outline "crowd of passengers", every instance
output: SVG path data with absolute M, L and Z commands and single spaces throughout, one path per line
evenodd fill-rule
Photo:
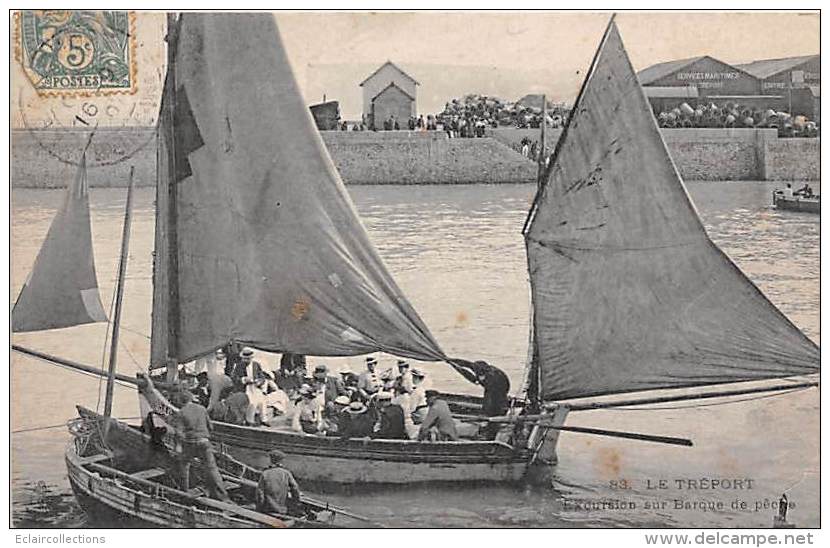
M 182 387 L 189 392 L 194 401 L 206 407 L 211 419 L 233 424 L 255 426 L 289 426 L 295 431 L 315 435 L 348 438 L 363 438 L 407 440 L 412 439 L 438 441 L 457 440 L 459 435 L 447 402 L 440 398 L 437 391 L 426 389 L 426 374 L 403 360 L 398 360 L 397 366 L 378 373 L 376 357 L 366 357 L 364 371 L 356 372 L 346 369 L 334 374 L 325 364 L 317 364 L 309 376 L 305 356 L 283 353 L 278 370 L 269 371 L 257 360 L 251 348 L 236 349 L 230 346 L 217 351 L 213 358 L 201 359 L 180 369 L 179 378 Z

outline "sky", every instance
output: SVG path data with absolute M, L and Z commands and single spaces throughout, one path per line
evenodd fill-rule
M 424 113 L 439 112 L 446 101 L 467 93 L 482 93 L 513 101 L 528 93 L 546 93 L 553 101 L 573 101 L 609 18 L 609 13 L 583 12 L 423 12 L 406 13 L 346 12 L 281 12 L 276 16 L 288 55 L 307 103 L 321 102 L 324 94 L 328 100 L 339 100 L 344 119 L 358 119 L 363 105 L 359 83 L 384 61 L 392 60 L 422 84 L 418 88 L 418 111 Z M 760 59 L 819 53 L 819 13 L 733 12 L 660 13 L 623 12 L 617 14 L 617 23 L 634 67 L 638 70 L 659 62 L 707 54 L 733 65 Z M 164 15 L 144 12 L 137 15 L 137 56 L 139 71 L 139 90 L 135 97 L 104 100 L 118 106 L 118 114 L 100 122 L 110 125 L 147 125 L 155 122 L 164 58 L 163 31 Z M 28 101 L 39 108 L 29 108 L 30 123 L 45 111 L 42 98 L 35 98 L 19 66 L 12 73 L 12 111 Z M 61 104 L 48 115 L 62 117 L 64 109 L 78 109 Z M 12 123 L 18 126 L 22 123 L 17 112 Z

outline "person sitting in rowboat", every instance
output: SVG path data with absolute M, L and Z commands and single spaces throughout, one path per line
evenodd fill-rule
M 374 416 L 370 413 L 368 407 L 362 402 L 356 401 L 350 403 L 345 410 L 344 420 L 341 424 L 340 436 L 345 439 L 352 438 L 364 438 L 372 435 L 375 423 Z
M 429 407 L 426 418 L 421 425 L 418 436 L 418 440 L 441 441 L 455 441 L 459 439 L 454 421 L 447 402 L 439 398 L 439 392 L 432 390 L 427 390 L 425 394 Z
M 210 438 L 212 431 L 212 424 L 205 408 L 194 401 L 188 393 L 179 393 L 178 397 L 179 411 L 174 422 L 182 445 L 181 475 L 183 491 L 189 491 L 189 474 L 191 465 L 194 458 L 199 458 L 204 468 L 204 474 L 209 494 L 213 498 L 220 500 L 229 500 L 219 469 L 216 463 Z
M 378 421 L 376 426 L 376 430 L 371 437 L 377 439 L 410 439 L 405 427 L 404 410 L 400 405 L 392 403 L 392 393 L 388 392 L 379 392 L 376 397 L 378 409 Z
M 793 194 L 806 198 L 813 198 L 813 191 L 809 184 L 804 183 L 806 184 Z
M 792 199 L 794 197 L 794 193 L 792 187 L 790 183 L 787 183 L 785 188 L 781 191 L 783 196 L 788 199 Z
M 411 414 L 413 409 L 412 404 L 412 395 L 405 389 L 401 386 L 395 386 L 394 395 L 391 402 L 394 405 L 400 406 L 403 411 L 404 428 L 407 434 L 407 438 L 411 439 L 417 436 L 417 429 L 413 422 Z
M 278 450 L 274 450 L 269 453 L 271 466 L 263 471 L 258 482 L 255 495 L 257 511 L 264 513 L 275 513 L 285 515 L 297 514 L 292 509 L 300 507 L 301 492 L 298 484 L 290 471 L 281 466 L 286 454 Z
M 358 391 L 363 402 L 368 401 L 370 397 L 379 391 L 381 386 L 381 382 L 375 371 L 377 364 L 377 359 L 371 356 L 366 358 L 366 370 L 359 375 L 358 380 Z
M 295 407 L 295 412 L 292 421 L 292 426 L 293 430 L 310 434 L 316 434 L 320 432 L 322 425 L 322 408 L 317 398 L 317 394 L 312 387 L 305 385 L 300 389 L 301 398 L 297 403 Z

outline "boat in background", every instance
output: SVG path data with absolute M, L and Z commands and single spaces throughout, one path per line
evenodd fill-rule
M 773 199 L 773 204 L 776 209 L 791 211 L 820 214 L 821 208 L 820 196 L 806 197 L 798 195 L 791 197 L 786 197 L 781 190 L 775 190 L 772 195 Z

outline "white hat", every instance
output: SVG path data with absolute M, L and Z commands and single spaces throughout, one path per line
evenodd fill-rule
M 350 400 L 348 396 L 342 395 L 341 395 L 336 398 L 335 397 L 334 403 L 346 406 L 350 404 Z
M 392 392 L 382 391 L 377 393 L 376 398 L 379 400 L 391 400 L 393 397 Z

